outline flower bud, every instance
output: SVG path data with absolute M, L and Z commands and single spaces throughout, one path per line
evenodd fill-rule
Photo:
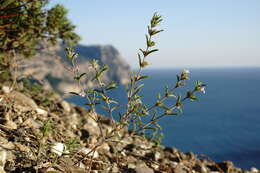
M 141 67 L 145 67 L 151 64 L 147 61 L 143 61 L 141 64 Z

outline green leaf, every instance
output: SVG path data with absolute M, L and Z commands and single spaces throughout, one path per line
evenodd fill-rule
M 175 116 L 179 114 L 171 111 L 165 111 L 165 114 L 168 115 L 174 115 Z
M 150 41 L 148 35 L 144 35 L 146 36 L 146 43 L 149 48 L 149 43 Z
M 112 112 L 117 109 L 121 107 L 117 105 L 111 108 L 111 112 Z
M 120 104 L 118 102 L 114 100 L 110 100 L 109 102 L 115 104 Z
M 78 76 L 74 77 L 74 79 L 78 81 L 85 75 L 87 74 L 85 73 L 83 73 Z
M 192 101 L 198 100 L 196 96 L 192 91 L 188 91 L 186 97 L 190 99 Z
M 142 66 L 142 62 L 140 54 L 138 52 L 139 65 L 140 68 Z
M 151 130 L 156 131 L 156 128 L 154 127 L 146 127 L 142 129 L 148 130 Z
M 85 73 L 81 73 L 83 74 L 80 74 L 79 78 L 81 78 L 85 75 L 87 74 Z
M 146 57 L 148 52 L 144 50 L 140 49 L 139 49 L 143 54 L 144 57 Z
M 161 94 L 159 92 L 157 95 L 157 99 L 160 100 L 161 98 Z
M 143 54 L 144 58 L 145 57 L 154 52 L 159 51 L 159 49 L 155 49 L 148 51 L 150 50 L 146 51 L 141 49 L 139 49 Z
M 154 49 L 150 51 L 149 51 L 147 55 L 151 54 L 151 53 L 159 51 L 159 49 Z
M 118 87 L 116 82 L 115 81 L 111 81 L 113 82 L 110 82 L 106 88 L 106 90 L 110 90 Z
M 180 76 L 178 75 L 176 75 L 178 83 L 180 80 Z
M 105 65 L 100 69 L 99 73 L 101 74 L 109 69 L 110 68 L 106 65 Z
M 144 79 L 149 78 L 149 76 L 145 75 L 147 76 L 140 76 L 138 77 L 138 81 Z
M 144 85 L 145 84 L 140 84 L 142 85 L 137 86 L 135 89 L 134 93 L 131 95 L 136 95 L 142 88 Z
M 78 93 L 74 92 L 68 92 L 71 94 L 76 95 L 80 95 Z

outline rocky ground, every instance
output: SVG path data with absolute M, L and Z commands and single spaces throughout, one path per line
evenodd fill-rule
M 106 142 L 96 148 L 95 152 L 91 152 L 96 143 L 101 140 L 99 127 L 96 121 L 91 118 L 93 115 L 86 110 L 72 105 L 63 100 L 59 95 L 42 89 L 40 87 L 23 82 L 19 86 L 20 90 L 12 90 L 6 85 L 1 86 L 0 93 L 0 173 L 21 172 L 58 173 L 60 172 L 79 173 L 89 172 L 102 173 L 116 172 L 129 173 L 256 173 L 260 171 L 255 168 L 248 170 L 243 170 L 234 166 L 229 160 L 221 163 L 215 163 L 205 156 L 198 156 L 192 153 L 184 153 L 175 148 L 171 148 L 162 146 L 157 146 L 143 138 L 138 136 L 130 136 L 126 130 L 118 135 L 124 135 L 123 139 L 114 139 L 114 141 Z M 111 131 L 111 121 L 105 117 L 99 116 L 101 120 L 101 124 L 102 134 Z

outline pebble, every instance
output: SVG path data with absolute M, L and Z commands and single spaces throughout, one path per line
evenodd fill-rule
M 65 150 L 65 145 L 62 143 L 56 142 L 56 144 L 55 142 L 51 148 L 51 152 L 52 152 L 58 155 L 59 156 L 61 156 L 62 155 L 64 150 Z
M 170 165 L 174 168 L 176 168 L 178 165 L 178 163 L 173 161 L 170 161 Z
M 92 154 L 93 156 L 93 158 L 98 158 L 99 156 L 98 152 L 96 151 L 94 152 L 94 156 L 93 153 L 92 149 L 88 148 L 83 148 L 81 151 L 82 153 L 87 155 L 87 153 L 89 157 L 92 157 Z
M 38 107 L 34 100 L 31 98 L 20 92 L 16 91 L 12 91 L 9 96 L 15 100 L 17 105 L 18 104 L 19 104 L 23 106 L 27 106 L 34 110 L 38 108 Z
M 250 169 L 251 173 L 259 173 L 259 171 L 254 167 L 253 167 Z
M 38 108 L 36 108 L 36 112 L 41 115 L 47 115 L 48 113 L 48 112 L 42 109 Z
M 99 153 L 100 152 L 106 153 L 110 151 L 110 147 L 107 143 L 103 143 L 98 149 Z
M 14 122 L 10 120 L 9 120 L 4 124 L 11 129 L 17 129 L 17 124 Z
M 150 168 L 145 165 L 146 164 L 140 164 L 142 165 L 137 165 L 135 169 L 136 173 L 154 173 L 154 171 Z
M 65 101 L 61 101 L 60 104 L 63 109 L 67 112 L 69 113 L 71 110 L 70 104 L 69 103 Z
M 40 121 L 33 120 L 32 118 L 29 118 L 23 122 L 23 126 L 32 127 L 30 128 L 38 129 L 42 127 L 42 123 L 41 125 Z
M 4 168 L 7 158 L 7 152 L 3 150 L 1 151 L 0 152 L 0 173 L 2 169 L 3 172 Z
M 5 94 L 7 94 L 11 92 L 12 90 L 10 87 L 6 86 L 2 86 L 2 89 Z
M 161 153 L 157 151 L 154 153 L 154 157 L 157 162 L 161 157 Z

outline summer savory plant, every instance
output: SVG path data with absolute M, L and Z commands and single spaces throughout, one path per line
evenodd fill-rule
M 145 36 L 146 40 L 146 47 L 138 52 L 139 69 L 131 74 L 129 83 L 126 87 L 127 103 L 126 105 L 121 105 L 113 98 L 109 96 L 111 91 L 117 88 L 118 84 L 114 81 L 108 83 L 102 82 L 102 75 L 108 71 L 109 67 L 106 65 L 100 65 L 97 60 L 93 60 L 90 64 L 90 68 L 96 72 L 92 78 L 86 73 L 80 73 L 76 62 L 78 54 L 71 48 L 66 48 L 67 56 L 71 63 L 71 70 L 74 74 L 74 78 L 81 90 L 79 93 L 71 92 L 71 94 L 77 95 L 86 99 L 86 104 L 91 114 L 90 113 L 91 118 L 95 120 L 99 126 L 101 136 L 101 140 L 93 147 L 92 154 L 94 153 L 97 147 L 108 141 L 112 141 L 113 137 L 118 136 L 119 132 L 124 129 L 128 129 L 131 135 L 143 136 L 158 144 L 162 135 L 157 134 L 162 130 L 157 121 L 167 116 L 177 116 L 181 114 L 183 105 L 185 101 L 190 100 L 192 101 L 197 100 L 196 92 L 201 92 L 205 93 L 205 84 L 199 81 L 196 81 L 195 86 L 190 90 L 183 94 L 177 93 L 178 89 L 184 87 L 189 79 L 190 70 L 184 70 L 179 74 L 177 74 L 177 79 L 174 86 L 165 86 L 163 94 L 158 94 L 156 101 L 151 105 L 145 104 L 142 100 L 141 89 L 142 91 L 144 85 L 142 81 L 150 77 L 142 74 L 143 69 L 150 65 L 147 57 L 151 54 L 159 50 L 155 48 L 156 44 L 153 37 L 164 30 L 157 29 L 158 25 L 162 22 L 162 17 L 156 13 L 152 17 L 152 18 L 147 28 L 148 32 Z M 112 120 L 112 130 L 104 134 L 100 124 L 100 116 L 97 116 L 96 111 L 97 107 L 104 109 L 107 115 Z M 83 78 L 87 78 L 98 85 L 96 88 L 86 88 L 82 80 Z M 120 107 L 125 107 L 125 111 L 118 113 L 116 110 Z M 170 101 L 171 104 L 166 104 L 166 101 Z M 115 119 L 119 120 L 116 123 Z

